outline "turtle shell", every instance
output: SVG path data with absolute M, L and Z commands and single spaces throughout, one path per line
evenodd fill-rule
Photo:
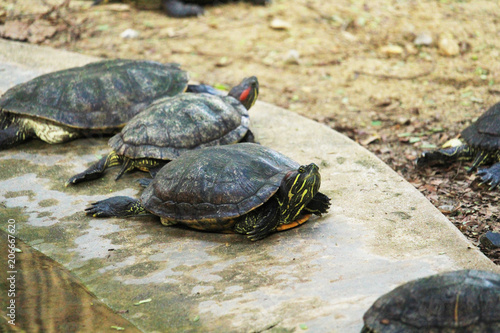
M 132 158 L 152 158 L 166 160 L 172 160 L 189 150 L 209 146 L 231 144 L 240 141 L 248 131 L 250 121 L 248 111 L 239 101 L 230 96 L 217 96 L 201 93 L 203 94 L 183 94 L 172 97 L 163 98 L 156 101 L 139 115 L 135 117 L 117 134 L 109 140 L 109 145 L 119 154 Z
M 145 190 L 141 197 L 141 202 L 148 211 L 167 220 L 187 223 L 199 221 L 207 221 L 207 227 L 210 221 L 221 221 L 234 218 L 243 215 L 265 203 L 273 194 L 277 192 L 283 179 L 288 172 L 299 167 L 298 163 L 275 151 L 257 144 L 249 143 L 239 143 L 234 145 L 218 146 L 190 151 L 169 163 L 159 171 L 155 178 Z
M 491 107 L 472 124 L 463 130 L 461 134 L 465 141 L 471 146 L 486 150 L 500 150 L 500 102 Z
M 484 271 L 470 270 L 457 271 L 434 275 L 409 282 L 380 297 L 364 315 L 365 326 L 362 332 L 381 332 L 385 333 L 400 332 L 416 333 L 421 332 L 452 332 L 456 333 L 475 332 L 500 332 L 500 275 Z
M 181 70 L 179 64 L 163 64 L 151 61 L 135 60 L 108 60 L 46 74 L 9 89 L 0 99 L 0 111 L 31 116 L 35 118 L 42 118 L 74 128 L 85 129 L 107 129 L 120 128 L 134 116 L 141 111 L 155 99 L 164 96 L 170 96 L 183 92 L 187 86 L 188 78 L 187 73 Z

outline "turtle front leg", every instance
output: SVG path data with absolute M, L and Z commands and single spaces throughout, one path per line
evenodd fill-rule
M 327 212 L 330 206 L 330 198 L 324 194 L 319 192 L 312 198 L 312 199 L 304 208 L 302 212 L 304 213 L 308 213 L 318 215 L 320 215 Z
M 469 160 L 473 158 L 475 154 L 473 150 L 467 145 L 462 145 L 460 146 L 454 147 L 432 151 L 423 152 L 417 160 L 417 166 L 422 167 L 430 165 L 441 164 L 449 164 L 454 162 L 458 160 Z
M 150 172 L 153 178 L 156 174 L 167 162 L 162 160 L 146 158 L 142 159 L 131 159 L 125 157 L 122 167 L 115 179 L 116 180 L 120 179 L 123 174 L 131 171 L 137 169 L 146 172 Z
M 279 204 L 273 197 L 270 200 L 258 208 L 251 211 L 238 219 L 234 227 L 235 232 L 246 235 L 252 241 L 260 240 L 266 237 L 277 228 L 279 220 Z
M 142 205 L 139 200 L 130 197 L 122 196 L 115 196 L 107 199 L 92 203 L 91 202 L 91 206 L 85 209 L 85 214 L 95 217 L 126 217 L 138 215 L 142 215 L 149 214 L 146 210 Z
M 71 184 L 76 184 L 81 182 L 95 179 L 99 178 L 103 176 L 104 172 L 107 168 L 119 165 L 123 162 L 123 157 L 119 155 L 114 151 L 112 151 L 106 156 L 105 156 L 95 163 L 83 172 L 73 176 L 65 183 L 65 186 L 69 186 Z
M 492 190 L 497 187 L 500 183 L 500 162 L 497 162 L 497 163 L 488 168 L 484 168 L 479 170 L 477 173 L 481 178 L 483 184 L 489 184 L 490 186 L 489 190 Z
M 204 11 L 202 7 L 197 5 L 190 4 L 186 4 L 179 0 L 164 0 L 162 4 L 165 11 L 169 16 L 181 18 L 186 17 L 203 15 Z

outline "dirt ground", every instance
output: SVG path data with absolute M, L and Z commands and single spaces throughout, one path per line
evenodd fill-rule
M 489 230 L 500 231 L 499 190 L 489 191 L 486 186 L 479 186 L 476 176 L 465 173 L 465 164 L 442 168 L 415 169 L 414 161 L 422 151 L 432 149 L 457 136 L 461 130 L 500 99 L 500 2 L 488 0 L 414 0 L 384 0 L 364 1 L 276 0 L 267 7 L 255 6 L 243 2 L 207 7 L 204 16 L 186 19 L 169 18 L 159 9 L 141 10 L 130 3 L 115 2 L 93 7 L 90 1 L 69 0 L 69 6 L 64 6 L 64 0 L 0 0 L 0 34 L 3 38 L 16 39 L 106 58 L 131 58 L 180 63 L 188 71 L 193 82 L 202 82 L 226 89 L 247 76 L 257 75 L 260 83 L 260 100 L 275 104 L 321 122 L 347 135 L 377 155 L 418 189 L 477 245 L 479 236 Z M 500 264 L 500 250 L 482 249 L 493 260 Z M 125 39 L 122 34 L 129 28 L 137 35 Z M 156 0 L 141 0 L 154 7 Z

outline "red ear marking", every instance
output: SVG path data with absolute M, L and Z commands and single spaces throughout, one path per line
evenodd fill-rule
M 284 180 L 288 180 L 290 177 L 294 172 L 295 171 L 291 171 L 287 172 L 284 178 Z
M 246 89 L 245 89 L 239 97 L 239 100 L 242 102 L 246 100 L 247 99 L 251 89 L 251 87 L 250 87 Z

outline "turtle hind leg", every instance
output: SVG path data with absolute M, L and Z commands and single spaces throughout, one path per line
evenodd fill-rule
M 474 150 L 465 144 L 460 146 L 443 149 L 439 149 L 434 151 L 429 151 L 423 152 L 416 162 L 418 167 L 422 167 L 431 165 L 442 164 L 450 164 L 458 160 L 471 160 L 474 156 Z
M 106 156 L 105 156 L 84 171 L 78 174 L 71 177 L 65 184 L 65 186 L 99 178 L 103 176 L 104 172 L 107 168 L 112 167 L 118 165 L 122 163 L 123 157 L 119 155 L 114 151 L 112 151 Z
M 315 214 L 316 215 L 320 215 L 327 212 L 330 206 L 330 198 L 324 194 L 319 192 L 318 192 L 306 206 L 303 211 L 305 213 Z
M 116 196 L 111 198 L 92 203 L 91 202 L 91 206 L 87 207 L 85 210 L 86 215 L 89 215 L 95 217 L 127 217 L 131 216 L 149 214 L 142 205 L 139 200 L 130 197 L 122 196 Z
M 21 143 L 33 137 L 22 127 L 17 124 L 13 123 L 4 128 L 0 130 L 0 150 L 3 150 L 12 147 Z
M 204 12 L 203 8 L 200 6 L 192 4 L 186 4 L 179 0 L 163 0 L 162 4 L 165 11 L 169 16 L 174 17 L 182 18 L 183 17 L 198 16 L 203 14 Z
M 279 202 L 272 198 L 270 200 L 258 208 L 251 211 L 238 219 L 234 227 L 234 231 L 238 233 L 245 234 L 252 241 L 260 240 L 266 237 L 277 228 L 279 220 Z
M 498 162 L 492 166 L 488 168 L 484 168 L 478 171 L 477 173 L 481 178 L 483 184 L 489 184 L 490 186 L 489 190 L 492 190 L 497 187 L 500 183 L 500 162 Z

